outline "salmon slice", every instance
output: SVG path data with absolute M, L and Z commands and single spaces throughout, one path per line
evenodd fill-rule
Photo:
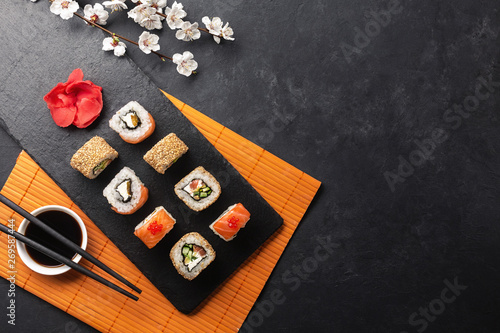
M 225 240 L 228 241 L 232 240 L 236 235 L 240 229 L 245 227 L 246 223 L 250 220 L 250 214 L 246 208 L 240 203 L 238 203 L 229 207 L 210 227 L 215 233 Z
M 141 185 L 140 199 L 136 206 L 132 207 L 131 210 L 130 210 L 126 212 L 122 212 L 118 211 L 115 207 L 111 207 L 112 210 L 120 214 L 125 215 L 129 215 L 134 213 L 135 212 L 145 204 L 148 198 L 149 194 L 149 192 L 147 188 L 143 185 Z
M 150 249 L 154 247 L 164 236 L 172 230 L 176 221 L 171 215 L 163 206 L 159 206 L 145 219 L 140 223 L 136 227 L 134 233 L 138 238 L 142 240 L 145 245 Z

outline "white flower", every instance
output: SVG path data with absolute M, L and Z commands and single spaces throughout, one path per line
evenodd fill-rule
M 88 4 L 84 7 L 84 16 L 86 19 L 91 21 L 100 25 L 105 25 L 107 20 L 109 16 L 109 14 L 100 3 L 96 3 L 93 8 L 92 5 Z
M 152 15 L 156 15 L 156 10 L 148 5 L 146 4 L 142 4 L 137 6 L 132 9 L 127 13 L 129 18 L 133 18 L 136 23 L 139 23 L 146 18 L 147 18 Z
M 79 8 L 79 6 L 77 2 L 72 0 L 54 0 L 51 5 L 50 7 L 50 11 L 56 15 L 60 15 L 63 19 L 67 20 L 72 17 L 73 17 L 73 13 L 77 11 Z
M 153 8 L 148 4 L 142 4 L 135 7 L 128 12 L 128 16 L 141 26 L 149 30 L 156 29 L 161 29 L 162 27 L 161 20 L 161 16 L 157 14 L 157 9 Z
M 192 24 L 188 21 L 184 21 L 186 22 L 183 22 L 180 28 L 181 29 L 176 32 L 176 38 L 180 40 L 189 41 L 195 40 L 200 38 L 201 34 L 199 30 L 198 29 L 198 23 L 196 22 Z
M 208 16 L 202 17 L 202 21 L 211 34 L 220 35 L 222 30 L 223 23 L 219 17 L 214 17 L 211 21 Z
M 166 20 L 169 27 L 173 30 L 180 28 L 183 22 L 182 20 L 187 14 L 183 9 L 183 5 L 174 1 L 172 8 L 166 7 L 165 10 L 165 14 L 167 15 L 167 19 Z
M 163 7 L 164 9 L 167 5 L 167 1 L 165 0 L 143 0 L 142 3 L 155 9 L 157 15 L 158 13 L 161 14 L 163 13 Z M 165 17 L 163 16 L 159 16 L 159 18 L 161 21 L 165 19 Z
M 185 51 L 182 55 L 178 53 L 174 54 L 173 57 L 173 62 L 178 65 L 177 66 L 177 71 L 181 74 L 186 76 L 189 77 L 198 66 L 197 62 L 193 59 L 193 55 L 190 51 Z
M 234 40 L 235 40 L 232 36 L 234 33 L 231 27 L 227 26 L 230 24 L 228 23 L 226 23 L 226 24 L 222 30 L 221 33 L 221 35 L 224 39 L 233 41 Z
M 110 51 L 113 50 L 115 56 L 121 56 L 125 55 L 126 47 L 125 43 L 118 41 L 120 40 L 116 37 L 108 37 L 103 40 L 103 45 L 102 50 L 106 51 Z
M 149 54 L 153 51 L 157 51 L 160 49 L 160 45 L 158 44 L 159 38 L 157 35 L 144 31 L 139 37 L 139 47 L 144 53 Z
M 234 33 L 231 27 L 230 28 L 228 22 L 223 28 L 223 23 L 219 17 L 215 17 L 211 20 L 206 16 L 202 18 L 202 20 L 206 27 L 213 36 L 214 39 L 219 45 L 221 37 L 227 40 L 235 40 L 232 36 Z
M 123 2 L 126 0 L 111 0 L 109 1 L 104 1 L 102 4 L 107 8 L 112 10 L 112 12 L 119 11 L 120 11 L 124 9 L 128 9 L 127 5 Z
M 151 14 L 153 15 L 147 15 L 149 16 L 144 15 L 143 19 L 139 22 L 140 26 L 144 27 L 149 30 L 157 29 L 161 29 L 162 27 L 161 18 L 160 16 L 156 14 Z M 150 9 L 154 9 L 155 8 L 150 7 Z
M 220 43 L 220 37 L 222 33 L 222 29 L 223 23 L 219 17 L 215 17 L 210 20 L 208 16 L 206 16 L 202 18 L 202 22 L 204 23 L 206 27 L 213 36 L 214 40 L 218 43 Z
M 167 6 L 167 0 L 145 0 L 141 3 L 149 4 L 148 5 L 160 11 L 161 13 L 161 9 Z

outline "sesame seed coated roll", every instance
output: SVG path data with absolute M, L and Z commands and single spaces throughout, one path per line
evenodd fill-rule
M 188 148 L 181 139 L 178 138 L 174 133 L 170 133 L 151 148 L 143 157 L 145 161 L 149 164 L 159 173 L 164 174 L 166 170 L 184 154 L 188 151 Z
M 96 178 L 114 159 L 118 157 L 118 152 L 111 147 L 104 139 L 98 136 L 95 136 L 84 144 L 72 157 L 70 163 L 72 167 L 82 173 L 86 177 L 90 179 Z

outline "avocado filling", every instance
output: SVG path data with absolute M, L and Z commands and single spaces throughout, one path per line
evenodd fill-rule
M 194 200 L 198 201 L 209 196 L 212 192 L 212 189 L 207 185 L 200 179 L 193 179 L 188 185 L 183 188 L 183 190 L 189 194 Z
M 134 129 L 141 125 L 141 121 L 136 112 L 131 110 L 123 116 L 121 117 L 120 118 L 128 129 Z
M 206 252 L 204 248 L 195 244 L 185 244 L 182 248 L 183 263 L 187 267 L 188 271 L 192 271 L 192 269 L 196 267 L 206 256 Z
M 96 176 L 100 174 L 111 162 L 111 159 L 105 159 L 98 164 L 98 165 L 93 168 L 93 174 Z
M 130 201 L 132 197 L 131 184 L 131 179 L 126 179 L 120 183 L 115 189 L 119 195 L 121 199 L 121 201 L 125 203 Z

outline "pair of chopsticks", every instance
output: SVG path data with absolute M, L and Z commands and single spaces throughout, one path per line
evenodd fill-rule
M 42 229 L 50 235 L 63 243 L 63 244 L 103 270 L 135 291 L 141 294 L 142 290 L 137 287 L 90 254 L 58 232 L 47 225 L 39 219 L 28 212 L 1 194 L 0 195 L 0 201 L 7 206 L 22 216 Z M 19 233 L 0 223 L 0 231 L 10 235 L 36 250 L 66 265 L 87 276 L 137 301 L 138 297 L 91 271 L 54 251 Z

